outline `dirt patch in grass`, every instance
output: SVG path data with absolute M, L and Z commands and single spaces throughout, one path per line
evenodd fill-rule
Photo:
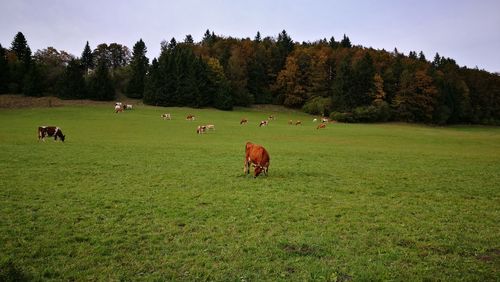
M 48 97 L 31 97 L 20 95 L 0 95 L 0 108 L 34 108 L 57 107 L 73 105 L 113 105 L 114 101 L 103 101 L 81 100 L 65 100 L 55 97 L 50 96 Z M 142 104 L 141 100 L 126 98 L 121 97 L 116 100 L 127 104 L 131 104 L 135 105 Z
M 500 259 L 500 248 L 495 248 L 487 250 L 484 253 L 477 255 L 477 259 L 481 261 L 487 262 L 496 261 Z
M 281 245 L 281 247 L 286 253 L 294 255 L 305 256 L 314 256 L 319 257 L 321 256 L 321 252 L 318 248 L 305 244 L 301 244 L 299 245 L 297 244 L 286 243 Z

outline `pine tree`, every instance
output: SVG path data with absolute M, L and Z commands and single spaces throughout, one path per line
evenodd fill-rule
M 81 63 L 86 73 L 88 73 L 89 70 L 94 68 L 94 60 L 93 56 L 92 51 L 89 45 L 89 42 L 87 41 L 81 56 Z
M 334 40 L 336 39 L 332 36 L 329 41 L 328 43 L 331 48 L 335 49 L 339 47 L 340 43 Z
M 84 69 L 81 64 L 79 60 L 72 59 L 68 64 L 63 73 L 58 84 L 58 97 L 65 99 L 83 99 L 87 97 L 86 86 L 84 76 Z
M 2 46 L 0 43 L 0 94 L 2 94 L 8 92 L 8 84 L 9 68 L 6 56 L 6 51 Z
M 32 56 L 31 50 L 28 45 L 25 37 L 22 32 L 18 32 L 14 38 L 11 49 L 15 54 L 18 60 L 22 62 L 26 66 L 24 67 L 28 67 L 31 62 L 31 54 Z
M 105 60 L 99 60 L 95 71 L 92 75 L 89 82 L 89 88 L 90 98 L 95 100 L 106 101 L 113 100 L 115 97 L 114 88 L 110 76 L 108 67 Z
M 131 77 L 126 88 L 126 95 L 131 98 L 143 98 L 144 95 L 145 79 L 149 64 L 149 60 L 146 56 L 147 49 L 144 42 L 140 39 L 133 47 L 133 51 L 132 60 L 130 65 L 131 71 Z
M 161 85 L 159 68 L 158 59 L 154 58 L 145 79 L 144 97 L 143 99 L 144 103 L 151 105 L 158 105 L 159 94 Z
M 41 74 L 38 65 L 33 63 L 29 67 L 29 69 L 24 78 L 23 91 L 24 95 L 29 96 L 34 96 L 39 97 L 43 95 L 42 82 Z
M 261 35 L 259 31 L 258 31 L 254 39 L 254 42 L 259 43 L 261 42 Z
M 192 35 L 188 34 L 188 36 L 187 34 L 184 40 L 184 43 L 189 44 L 194 44 L 194 41 Z
M 10 88 L 14 93 L 23 92 L 24 90 L 24 82 L 27 81 L 26 77 L 31 69 L 30 66 L 32 61 L 31 56 L 31 51 L 24 36 L 21 32 L 18 32 L 14 38 L 11 45 L 11 50 L 15 57 L 12 62 L 10 66 L 11 78 L 11 84 Z M 30 77 L 29 81 L 34 82 Z M 34 70 L 34 73 L 37 73 L 37 70 Z M 30 87 L 27 88 L 30 89 Z
M 354 84 L 353 79 L 353 71 L 351 65 L 350 58 L 346 57 L 341 60 L 338 67 L 337 74 L 333 82 L 332 89 L 332 106 L 334 110 L 342 112 L 347 112 L 352 110 L 354 103 L 352 97 L 352 89 Z
M 354 72 L 354 78 L 355 82 L 351 93 L 354 103 L 351 107 L 365 106 L 371 104 L 372 100 L 371 95 L 374 86 L 373 79 L 375 72 L 373 61 L 370 54 L 367 52 L 359 62 L 355 65 Z
M 423 62 L 427 62 L 425 55 L 424 55 L 423 51 L 420 51 L 418 59 Z
M 340 43 L 340 46 L 344 48 L 350 48 L 352 47 L 350 39 L 344 34 L 343 38 Z

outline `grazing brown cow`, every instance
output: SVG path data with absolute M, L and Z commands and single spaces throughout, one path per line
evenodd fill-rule
M 191 121 L 195 120 L 195 116 L 190 114 L 186 117 L 186 120 L 190 120 Z
M 57 141 L 58 136 L 63 143 L 65 140 L 65 135 L 64 135 L 59 127 L 51 126 L 42 126 L 38 127 L 38 140 L 46 141 L 45 140 L 45 136 L 54 137 L 54 141 Z
M 322 123 L 318 125 L 317 128 L 318 129 L 327 127 L 326 126 L 326 124 L 324 123 Z
M 296 121 L 295 125 L 302 125 L 301 121 L 297 120 L 299 121 Z
M 250 172 L 250 165 L 253 165 L 255 167 L 254 172 L 254 178 L 258 176 L 262 171 L 267 177 L 268 173 L 268 168 L 270 164 L 270 157 L 268 153 L 265 148 L 260 145 L 254 144 L 250 142 L 246 142 L 245 152 L 245 159 L 244 172 L 247 176 Z
M 242 120 L 241 118 L 240 125 L 243 124 L 247 124 L 248 120 L 245 118 L 243 118 Z
M 259 125 L 259 127 L 263 126 L 267 126 L 268 125 L 268 121 L 266 120 L 262 120 Z

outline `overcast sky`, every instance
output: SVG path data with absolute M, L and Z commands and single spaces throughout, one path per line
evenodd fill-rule
M 0 44 L 8 49 L 17 31 L 23 32 L 33 52 L 51 46 L 80 57 L 87 39 L 92 49 L 101 43 L 119 43 L 131 47 L 141 38 L 145 41 L 150 59 L 159 55 L 160 42 L 174 37 L 180 42 L 190 33 L 196 41 L 200 41 L 205 31 L 209 29 L 219 35 L 242 38 L 247 37 L 253 38 L 258 30 L 262 36 L 275 36 L 284 29 L 296 42 L 312 41 L 333 36 L 339 41 L 345 32 L 353 44 L 393 51 L 396 46 L 400 52 L 423 51 L 429 61 L 437 52 L 442 56 L 454 58 L 460 66 L 477 67 L 493 72 L 500 72 L 500 0 L 362 0 L 358 1 L 338 0 L 325 1 L 321 0 L 240 0 L 181 0 L 175 1 L 163 0 L 87 0 L 83 1 L 59 0 L 0 0 Z

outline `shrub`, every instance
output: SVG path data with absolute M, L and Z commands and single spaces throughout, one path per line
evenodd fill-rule
M 303 107 L 302 108 L 303 111 L 310 114 L 315 115 L 325 115 L 330 112 L 332 102 L 331 98 L 315 97 L 307 101 Z

